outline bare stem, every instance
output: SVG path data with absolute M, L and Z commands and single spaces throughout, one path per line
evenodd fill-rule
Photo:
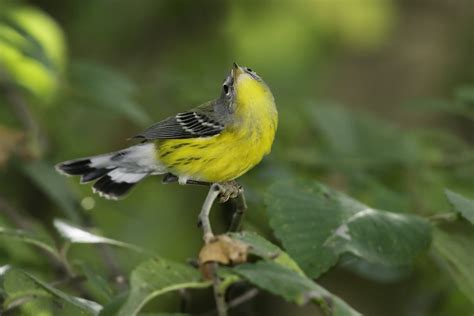
M 239 296 L 235 298 L 228 302 L 228 307 L 229 309 L 234 308 L 250 300 L 259 294 L 259 290 L 255 288 L 251 289 Z
M 236 232 L 240 230 L 241 225 L 243 217 L 247 209 L 247 205 L 245 197 L 243 188 L 241 188 L 237 197 L 233 199 L 235 207 L 235 209 L 229 229 L 229 232 Z
M 68 252 L 71 244 L 68 241 L 61 246 L 59 254 L 60 254 L 60 259 L 63 266 L 67 275 L 70 277 L 74 278 L 76 276 L 68 260 L 67 255 Z
M 217 276 L 218 263 L 214 262 L 209 262 L 211 263 L 206 263 L 208 264 L 212 274 L 213 286 L 214 297 L 215 299 L 217 311 L 218 316 L 227 316 L 227 307 L 225 299 L 225 293 L 221 286 L 221 282 L 218 275 Z
M 458 213 L 452 212 L 449 212 L 445 213 L 440 213 L 432 215 L 428 217 L 429 220 L 436 223 L 441 222 L 452 222 L 458 219 L 459 217 Z
M 247 209 L 247 206 L 243 190 L 235 181 L 225 183 L 220 184 L 216 183 L 212 184 L 210 188 L 199 215 L 199 224 L 202 228 L 203 232 L 203 239 L 206 244 L 210 242 L 214 237 L 209 218 L 210 210 L 216 199 L 220 196 L 220 201 L 225 203 L 230 197 L 234 201 L 235 207 L 235 212 L 233 216 L 229 230 L 231 232 L 239 231 L 244 213 Z M 212 278 L 214 296 L 216 304 L 216 308 L 218 316 L 227 316 L 227 312 L 228 308 L 225 299 L 225 288 L 221 286 L 221 281 L 217 273 L 218 267 L 217 261 L 204 264 Z M 249 299 L 257 294 L 252 292 Z M 239 305 L 239 301 L 234 302 L 234 304 Z M 248 299 L 244 297 L 243 300 Z

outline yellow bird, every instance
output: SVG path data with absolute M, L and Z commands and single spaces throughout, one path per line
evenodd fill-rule
M 223 83 L 221 94 L 217 99 L 203 104 L 195 108 L 160 121 L 134 137 L 143 141 L 141 143 L 116 152 L 59 163 L 56 167 L 61 173 L 81 176 L 81 183 L 96 181 L 93 186 L 94 191 L 107 199 L 117 199 L 123 196 L 137 183 L 150 175 L 165 174 L 164 182 L 179 181 L 180 184 L 205 183 L 224 183 L 238 178 L 261 161 L 263 157 L 270 152 L 277 127 L 278 118 L 274 98 L 269 88 L 262 78 L 249 68 L 239 66 L 234 62 L 230 73 Z

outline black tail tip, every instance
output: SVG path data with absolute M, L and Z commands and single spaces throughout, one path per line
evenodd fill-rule
M 93 187 L 93 191 L 103 197 L 108 199 L 117 200 L 124 197 L 131 189 L 136 183 L 119 182 L 115 182 L 109 175 L 103 175 L 98 181 L 94 183 Z
M 136 183 L 140 181 L 145 175 L 129 182 L 118 180 L 116 176 L 114 181 L 109 173 L 115 170 L 117 168 L 112 166 L 103 168 L 98 168 L 91 166 L 91 159 L 85 158 L 87 159 L 80 159 L 62 162 L 56 165 L 55 168 L 59 173 L 70 176 L 81 176 L 81 183 L 85 183 L 97 180 L 93 186 L 93 191 L 103 197 L 108 199 L 117 200 L 124 197 Z
M 56 170 L 61 173 L 67 175 L 82 175 L 90 172 L 94 170 L 94 168 L 90 167 L 91 161 L 90 159 L 80 159 L 82 160 L 77 160 L 67 161 L 59 163 L 55 166 Z

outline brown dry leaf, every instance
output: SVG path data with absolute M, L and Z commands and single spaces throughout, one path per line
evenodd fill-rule
M 209 262 L 217 262 L 224 265 L 233 264 L 237 264 L 246 262 L 248 253 L 249 247 L 248 245 L 240 241 L 231 239 L 228 235 L 220 235 L 215 237 L 212 241 L 205 245 L 201 250 L 199 254 L 199 261 L 201 266 Z
M 24 140 L 24 132 L 8 128 L 0 125 L 0 168 L 4 167 L 11 155 L 18 151 L 20 147 L 20 143 Z

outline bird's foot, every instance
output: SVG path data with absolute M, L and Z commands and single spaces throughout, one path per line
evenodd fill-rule
M 232 199 L 238 197 L 243 191 L 243 189 L 241 185 L 234 180 L 233 180 L 225 182 L 219 183 L 218 182 L 219 194 L 219 202 L 222 203 L 226 202 L 230 199 Z

